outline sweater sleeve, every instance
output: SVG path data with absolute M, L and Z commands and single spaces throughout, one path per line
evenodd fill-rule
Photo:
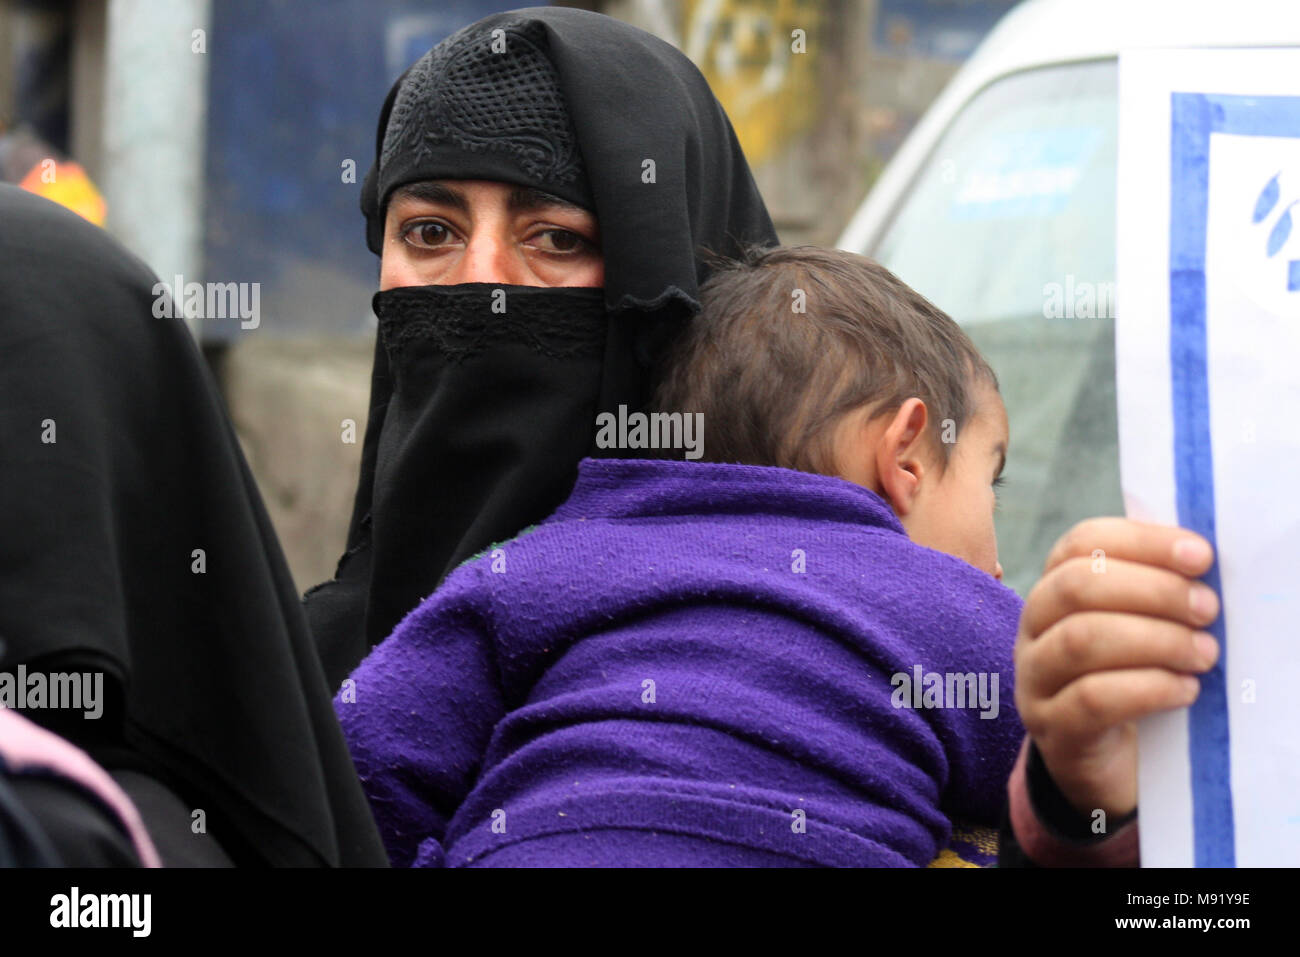
M 1091 819 L 1075 810 L 1057 788 L 1031 739 L 1026 736 L 1008 784 L 1007 800 L 999 836 L 999 867 L 1067 866 L 1072 867 L 1133 867 L 1139 864 L 1137 811 L 1116 822 L 1109 833 L 1093 834 Z
M 477 566 L 468 564 L 449 577 L 442 587 L 416 609 L 356 669 L 335 698 L 335 707 L 392 865 L 401 867 L 441 860 L 440 843 L 449 820 L 472 787 L 492 731 L 504 713 L 485 592 Z

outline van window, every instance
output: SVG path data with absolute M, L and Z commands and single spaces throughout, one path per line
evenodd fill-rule
M 1114 370 L 1115 220 L 1117 71 L 1114 59 L 1035 69 L 1004 78 L 981 91 L 958 114 L 915 179 L 876 246 L 867 252 L 962 323 L 997 372 L 1010 420 L 1011 446 L 997 522 L 1004 581 L 1023 595 L 1038 578 L 1049 547 L 1072 523 L 1095 514 L 1124 514 L 1119 484 Z

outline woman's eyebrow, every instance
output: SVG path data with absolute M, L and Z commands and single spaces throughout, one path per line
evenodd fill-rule
M 469 204 L 462 191 L 438 182 L 426 181 L 408 184 L 398 188 L 393 195 L 392 200 L 411 199 L 447 206 L 465 214 L 469 213 Z
M 522 187 L 512 190 L 508 198 L 508 207 L 511 212 L 534 212 L 547 207 L 557 207 L 573 212 L 591 215 L 590 211 L 579 205 L 539 189 Z

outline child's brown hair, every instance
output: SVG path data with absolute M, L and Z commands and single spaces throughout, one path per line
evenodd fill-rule
M 972 388 L 982 378 L 997 388 L 995 373 L 957 323 L 875 261 L 846 251 L 812 246 L 752 248 L 739 260 L 713 260 L 711 276 L 701 289 L 702 312 L 689 322 L 668 352 L 654 406 L 658 411 L 703 412 L 705 460 L 774 466 L 835 475 L 833 443 L 835 425 L 849 412 L 874 404 L 873 417 L 897 410 L 906 399 L 916 396 L 926 403 L 930 433 L 942 464 L 947 462 L 950 446 L 973 411 Z

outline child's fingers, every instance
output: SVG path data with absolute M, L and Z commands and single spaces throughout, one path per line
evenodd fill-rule
M 1045 573 L 1073 558 L 1102 556 L 1160 567 L 1194 577 L 1204 574 L 1212 564 L 1213 554 L 1210 544 L 1200 535 L 1180 527 L 1151 524 L 1118 517 L 1100 517 L 1079 522 L 1056 542 L 1044 565 Z
M 1037 640 L 1022 642 L 1017 659 L 1017 687 L 1037 698 L 1050 698 L 1069 683 L 1090 672 L 1153 667 L 1190 673 L 1205 672 L 1218 658 L 1218 646 L 1212 636 L 1187 625 L 1163 619 L 1115 612 L 1081 612 L 1067 616 L 1048 628 Z
M 1068 684 L 1052 698 L 1032 703 L 1028 714 L 1021 713 L 1025 726 L 1034 739 L 1045 738 L 1058 747 L 1061 741 L 1084 741 L 1098 737 L 1115 726 L 1159 712 L 1189 706 L 1199 694 L 1199 679 L 1159 668 L 1142 668 L 1094 672 L 1087 674 Z
M 1219 614 L 1219 601 L 1213 590 L 1178 573 L 1140 563 L 1108 558 L 1100 571 L 1093 559 L 1072 558 L 1056 566 L 1035 585 L 1022 611 L 1020 632 L 1029 638 L 1035 638 L 1068 615 L 1085 611 L 1123 612 L 1174 621 L 1196 627 L 1208 626 Z

